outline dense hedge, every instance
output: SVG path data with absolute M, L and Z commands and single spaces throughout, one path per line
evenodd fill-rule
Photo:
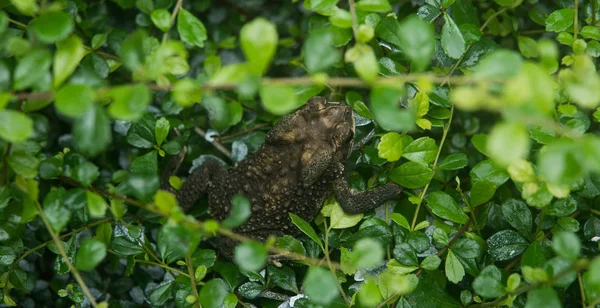
M 597 307 L 600 303 L 600 136 L 600 76 L 595 69 L 600 52 L 599 0 L 528 0 L 340 0 L 269 1 L 265 0 L 4 0 L 0 4 L 0 307 L 108 307 L 158 306 L 177 307 L 319 307 L 511 307 Z M 356 149 L 349 159 L 352 186 L 360 191 L 392 180 L 406 188 L 401 197 L 368 213 L 346 216 L 335 199 L 328 200 L 314 223 L 293 219 L 306 236 L 274 239 L 258 244 L 226 228 L 242 223 L 249 206 L 244 198 L 236 199 L 227 225 L 209 219 L 204 199 L 189 213 L 182 213 L 172 195 L 159 189 L 159 175 L 169 158 L 186 149 L 182 178 L 171 178 L 177 188 L 188 172 L 211 156 L 231 165 L 262 146 L 266 132 L 281 115 L 291 112 L 314 94 L 349 103 L 356 113 Z M 242 241 L 233 262 L 217 256 L 210 240 L 214 236 L 228 236 Z M 287 251 L 298 260 L 266 264 L 267 252 Z

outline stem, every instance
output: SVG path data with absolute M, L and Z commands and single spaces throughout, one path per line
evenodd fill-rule
M 491 22 L 492 19 L 495 18 L 500 15 L 507 11 L 507 9 L 506 7 L 502 9 L 489 16 L 484 23 L 480 28 L 480 31 L 483 32 L 483 31 L 487 26 L 489 22 Z
M 8 21 L 23 29 L 27 29 L 27 25 L 23 23 L 17 21 L 10 18 L 9 17 Z
M 350 12 L 351 14 L 352 24 L 353 33 L 355 40 L 359 41 L 358 40 L 358 24 L 356 15 L 355 4 L 354 0 L 348 0 L 349 4 Z
M 97 303 L 79 273 L 69 259 L 59 238 L 53 229 L 44 212 L 38 201 L 36 199 L 34 202 L 38 210 L 40 216 L 43 222 L 51 236 L 60 254 L 67 265 L 70 271 L 81 288 L 83 292 L 90 302 L 93 307 L 97 307 Z
M 574 40 L 576 40 L 578 35 L 578 10 L 579 2 L 578 0 L 574 0 L 574 16 L 573 20 L 574 34 L 573 33 Z M 596 0 L 592 0 L 594 1 Z M 595 15 L 595 12 L 594 13 Z
M 170 24 L 171 28 L 174 23 L 178 13 L 182 6 L 183 0 L 178 0 L 174 8 L 171 17 Z M 163 45 L 168 39 L 168 31 L 169 33 L 170 27 L 169 30 L 168 30 L 163 34 L 162 43 Z
M 323 252 L 326 258 L 327 263 L 331 273 L 336 277 L 336 274 L 335 268 L 333 266 L 330 259 L 328 246 L 329 230 L 326 220 L 324 220 L 325 232 L 325 237 L 324 241 L 325 241 L 324 245 Z M 337 279 L 337 277 L 336 279 L 336 283 L 342 297 L 347 305 L 348 306 L 350 306 L 350 303 L 341 285 Z
M 199 301 L 199 296 L 197 288 L 197 283 L 195 277 L 195 273 L 192 264 L 192 262 L 190 254 L 188 253 L 185 258 L 185 259 L 187 266 L 188 271 L 191 284 L 192 291 L 193 293 L 196 298 L 195 305 L 196 308 L 201 308 Z
M 189 274 L 179 270 L 163 264 L 154 262 L 152 261 L 140 259 L 135 259 L 136 264 L 137 263 L 144 264 L 161 267 L 162 268 L 179 274 L 189 278 Z M 112 253 L 116 255 L 117 255 L 115 252 L 111 251 L 110 252 Z
M 208 140 L 206 137 L 206 132 L 197 126 L 194 126 L 194 131 L 199 135 L 203 137 L 204 139 L 208 141 L 224 155 L 230 159 L 231 160 L 232 159 L 232 155 L 230 151 L 221 144 L 218 142 L 214 140 Z
M 481 234 L 478 223 L 477 224 L 476 217 L 474 211 L 474 209 L 469 201 L 466 197 L 462 190 L 459 185 L 457 188 L 457 190 L 458 190 L 462 200 L 463 200 L 469 209 L 471 217 L 473 221 L 474 227 L 480 237 L 481 237 Z
M 424 188 L 419 198 L 419 202 L 415 211 L 411 225 L 411 231 L 414 230 L 420 209 L 425 195 L 431 182 L 432 181 L 436 171 L 438 161 L 445 141 L 453 118 L 454 106 L 452 106 L 450 112 L 451 112 L 448 121 L 444 127 L 443 132 L 442 138 L 440 142 L 440 145 L 433 164 L 432 171 L 433 169 L 432 175 L 428 182 Z
M 585 291 L 582 280 L 581 273 L 578 273 L 577 276 L 579 286 L 581 294 L 582 306 L 582 308 L 585 308 L 586 306 L 586 298 Z

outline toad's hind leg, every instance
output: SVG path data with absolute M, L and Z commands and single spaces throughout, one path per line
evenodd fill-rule
M 178 192 L 176 192 L 169 184 L 169 177 L 178 169 L 180 164 L 183 159 L 183 155 L 181 153 L 178 155 L 173 157 L 168 163 L 161 176 L 161 188 L 176 194 L 178 203 L 186 212 L 199 199 L 202 194 L 207 192 L 210 183 L 221 183 L 220 179 L 226 175 L 227 171 L 217 160 L 211 159 L 207 160 L 203 165 L 199 167 L 187 178 Z

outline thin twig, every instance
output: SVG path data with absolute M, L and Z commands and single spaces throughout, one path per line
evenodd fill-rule
M 199 301 L 199 296 L 197 287 L 197 283 L 195 277 L 195 273 L 194 269 L 192 265 L 192 262 L 190 254 L 188 253 L 185 258 L 185 260 L 187 267 L 189 275 L 190 281 L 190 286 L 192 289 L 193 294 L 196 298 L 195 303 L 195 307 L 197 308 L 201 308 Z
M 335 269 L 332 265 L 331 260 L 329 254 L 329 229 L 327 225 L 327 221 L 325 220 L 324 219 L 325 237 L 324 239 L 325 245 L 323 248 L 323 252 L 325 256 L 327 263 L 331 273 L 336 277 L 336 273 Z M 336 284 L 341 295 L 343 299 L 348 306 L 350 306 L 350 303 L 345 293 L 343 288 L 337 279 L 336 280 Z
M 354 0 L 348 0 L 351 16 L 352 21 L 352 25 L 353 33 L 355 40 L 358 40 L 358 24 L 356 14 L 355 4 Z
M 91 293 L 78 271 L 69 259 L 59 238 L 53 229 L 41 206 L 37 200 L 33 200 L 36 206 L 39 214 L 43 222 L 51 236 L 61 256 L 66 264 L 85 295 L 88 299 L 90 303 L 93 307 L 97 307 L 97 303 Z
M 173 10 L 170 21 L 170 27 L 172 27 L 174 23 L 178 13 L 182 6 L 183 0 L 178 0 Z M 168 39 L 168 34 L 170 29 L 169 27 L 169 30 L 165 31 L 164 35 L 163 33 L 162 44 L 164 44 Z
M 215 139 L 219 141 L 223 141 L 231 138 L 246 134 L 253 131 L 269 126 L 269 124 L 266 123 L 262 124 L 256 125 L 251 128 L 246 129 L 246 130 L 234 133 L 221 137 L 216 137 Z
M 411 225 L 411 230 L 414 230 L 420 209 L 424 199 L 426 193 L 435 174 L 437 168 L 437 164 L 444 144 L 451 124 L 453 117 L 454 110 L 454 106 L 452 106 L 450 112 L 450 116 L 446 125 L 444 126 L 442 138 L 433 164 L 431 177 L 421 193 L 419 198 L 419 202 L 415 211 Z
M 230 151 L 221 144 L 218 142 L 214 140 L 209 140 L 206 136 L 206 132 L 197 126 L 194 126 L 194 131 L 208 141 L 224 155 L 230 159 L 232 159 L 232 156 Z
M 573 36 L 574 40 L 576 40 L 578 36 L 578 7 L 579 2 L 578 0 L 574 0 L 574 8 L 573 27 L 573 32 L 574 30 Z M 597 12 L 593 12 L 594 15 Z M 597 0 L 592 0 L 595 1 Z

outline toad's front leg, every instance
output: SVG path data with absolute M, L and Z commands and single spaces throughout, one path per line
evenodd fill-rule
M 397 197 L 402 192 L 403 188 L 395 183 L 390 183 L 365 191 L 356 191 L 350 188 L 348 184 L 348 176 L 344 166 L 340 163 L 337 171 L 341 173 L 334 182 L 333 187 L 334 193 L 337 200 L 344 211 L 349 214 L 356 214 L 365 212 L 375 208 L 383 203 Z

